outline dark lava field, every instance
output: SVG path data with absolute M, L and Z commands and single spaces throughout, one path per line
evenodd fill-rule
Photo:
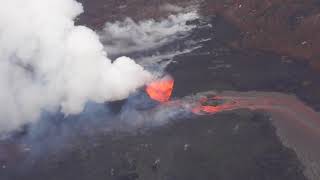
M 46 132 L 38 132 L 42 136 L 34 138 L 42 145 L 33 144 L 27 149 L 23 138 L 28 132 L 28 127 L 10 139 L 0 142 L 0 180 L 304 180 L 308 178 L 304 172 L 306 167 L 293 149 L 285 146 L 277 134 L 277 130 L 270 120 L 270 113 L 263 111 L 253 111 L 246 108 L 209 115 L 199 116 L 195 115 L 174 117 L 166 124 L 150 128 L 140 128 L 128 131 L 99 131 L 92 133 L 96 129 L 105 128 L 109 125 L 101 125 L 101 120 L 94 125 L 86 127 L 86 123 L 77 127 L 70 125 L 75 131 L 65 140 L 53 137 L 50 133 L 53 129 L 47 127 Z M 151 18 L 159 19 L 167 17 L 169 13 L 158 9 L 162 4 L 169 3 L 184 8 L 199 5 L 200 17 L 186 23 L 190 26 L 195 26 L 188 35 L 178 38 L 155 49 L 118 54 L 113 56 L 126 55 L 138 60 L 147 55 L 166 53 L 172 50 L 188 49 L 192 41 L 198 46 L 190 51 L 173 56 L 170 63 L 163 70 L 172 76 L 175 82 L 172 99 L 177 99 L 197 93 L 211 90 L 222 91 L 253 91 L 276 92 L 295 95 L 307 105 L 316 110 L 320 110 L 320 80 L 316 62 L 319 57 L 319 42 L 312 43 L 319 38 L 319 31 L 315 32 L 313 40 L 304 39 L 310 35 L 302 34 L 302 24 L 307 27 L 310 20 L 293 22 L 295 30 L 288 32 L 282 21 L 277 21 L 284 13 L 288 16 L 295 13 L 306 18 L 319 17 L 320 7 L 318 2 L 305 3 L 300 1 L 254 0 L 222 1 L 134 0 L 80 0 L 84 5 L 85 12 L 76 23 L 92 27 L 98 32 L 106 21 L 114 22 L 128 16 L 138 21 Z M 60 125 L 63 115 L 49 115 L 49 119 L 57 131 L 63 133 L 64 126 Z M 118 114 L 128 101 L 124 101 L 107 103 L 103 106 Z M 248 20 L 238 20 L 247 12 L 261 13 L 258 19 L 248 15 Z M 257 10 L 230 11 L 233 7 L 244 8 L 249 6 Z M 305 49 L 292 45 L 293 40 L 300 45 L 305 41 L 309 42 L 304 46 L 310 46 Z M 82 117 L 70 117 L 73 123 Z M 279 37 L 288 38 L 286 42 L 278 41 Z M 274 23 L 269 19 L 267 24 L 263 23 L 270 17 L 274 17 Z M 319 26 L 313 24 L 312 28 L 319 30 Z M 283 2 L 290 4 L 285 9 Z M 267 28 L 260 33 L 259 28 Z M 269 37 L 273 32 L 276 37 Z M 312 177 L 320 177 L 315 173 Z M 278 14 L 278 9 L 284 10 Z M 40 145 L 45 147 L 40 151 Z

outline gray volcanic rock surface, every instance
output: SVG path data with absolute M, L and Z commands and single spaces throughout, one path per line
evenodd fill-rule
M 245 180 L 249 179 L 298 180 L 303 180 L 302 167 L 293 151 L 286 148 L 282 145 L 268 119 L 263 113 L 243 111 L 237 111 L 233 113 L 220 114 L 216 116 L 207 116 L 181 120 L 160 128 L 138 134 L 99 135 L 79 138 L 76 142 L 71 142 L 76 145 L 70 150 L 58 155 L 49 152 L 43 159 L 39 159 L 30 166 L 24 167 L 20 170 L 10 168 L 1 170 L 1 179 L 8 180 L 21 179 L 40 180 L 44 179 L 53 180 L 59 179 L 100 180 L 110 179 L 121 180 L 148 179 L 163 179 L 168 180 L 175 179 L 188 180 L 201 179 L 208 180 L 213 179 L 230 180 L 234 179 Z
M 221 180 L 302 180 L 306 179 L 303 173 L 304 168 L 293 150 L 289 149 L 282 144 L 266 113 L 262 112 L 245 110 L 238 110 L 210 116 L 201 116 L 181 117 L 165 125 L 155 128 L 138 130 L 133 133 L 118 132 L 104 133 L 99 132 L 89 135 L 81 133 L 66 143 L 61 142 L 62 150 L 57 151 L 48 149 L 40 158 L 28 157 L 28 153 L 21 153 L 19 141 L 21 134 L 13 140 L 0 143 L 0 180 L 68 180 L 72 179 L 83 180 L 139 180 L 210 180 L 214 179 Z M 296 59 L 265 52 L 234 49 L 229 43 L 241 36 L 240 30 L 220 16 L 207 16 L 200 20 L 213 26 L 195 28 L 190 36 L 177 40 L 170 44 L 159 48 L 159 52 L 184 46 L 188 40 L 210 39 L 200 43 L 201 47 L 191 52 L 173 57 L 174 62 L 165 68 L 175 79 L 174 99 L 198 92 L 212 90 L 232 90 L 247 91 L 252 90 L 275 91 L 297 94 L 299 98 L 316 109 L 320 109 L 320 96 L 316 94 L 320 88 L 316 71 L 311 70 L 307 63 Z M 128 7 L 132 9 L 123 15 L 140 14 L 134 10 L 143 5 L 127 1 L 113 1 L 84 1 L 85 8 L 91 9 L 80 18 L 79 23 L 89 25 L 98 29 L 118 9 L 106 7 Z M 125 102 L 121 102 L 115 109 L 120 109 Z M 148 1 L 147 5 L 154 6 L 154 1 Z M 144 15 L 147 17 L 160 16 L 155 14 Z M 132 56 L 140 57 L 138 52 Z M 61 115 L 56 119 L 64 119 Z M 42 140 L 47 140 L 45 135 Z

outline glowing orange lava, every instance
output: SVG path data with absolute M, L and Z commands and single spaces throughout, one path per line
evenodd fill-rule
M 169 100 L 171 96 L 173 89 L 174 85 L 174 81 L 170 76 L 166 76 L 163 78 L 152 82 L 146 87 L 146 91 L 150 98 L 160 102 L 165 102 Z
M 207 102 L 214 100 L 217 101 L 222 100 L 221 98 L 217 97 L 212 98 L 208 98 L 204 97 L 199 100 L 199 104 L 191 110 L 195 114 L 201 115 L 206 114 L 212 114 L 226 110 L 228 110 L 232 109 L 232 104 L 234 103 L 226 102 L 220 102 L 221 104 L 212 105 L 208 105 L 211 104 Z

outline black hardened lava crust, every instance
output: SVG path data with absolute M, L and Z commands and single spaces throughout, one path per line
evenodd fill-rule
M 8 159 L 14 162 L 0 169 L 0 180 L 7 180 L 162 180 L 304 180 L 303 167 L 293 151 L 283 146 L 276 134 L 267 114 L 263 112 L 252 112 L 245 109 L 208 116 L 197 116 L 175 120 L 163 126 L 141 131 L 126 133 L 98 133 L 88 136 L 79 136 L 66 144 L 68 150 L 56 152 L 49 150 L 44 157 L 32 159 L 20 158 L 8 144 L 0 144 L 0 150 L 5 149 L 6 155 L 0 154 L 0 161 L 3 155 L 3 164 Z M 313 74 L 303 62 L 282 63 L 279 56 L 262 52 L 242 52 L 226 46 L 224 42 L 240 36 L 235 29 L 222 18 L 212 17 L 212 23 L 217 25 L 207 32 L 195 32 L 193 36 L 212 36 L 212 40 L 204 43 L 202 48 L 190 53 L 176 57 L 176 63 L 168 67 L 167 71 L 171 73 L 176 81 L 174 93 L 175 98 L 184 96 L 193 93 L 215 89 L 220 90 L 254 90 L 277 91 L 295 93 L 302 99 L 317 108 L 317 101 L 311 98 L 302 86 L 301 81 L 312 79 Z M 221 61 L 225 62 L 224 68 L 213 71 L 210 67 Z M 117 113 L 122 103 L 115 105 Z M 91 17 L 98 17 L 101 15 L 97 14 Z M 90 21 L 89 17 L 84 21 Z M 298 71 L 306 73 L 294 73 Z M 5 157 L 10 155 L 15 157 Z
M 275 134 L 275 130 L 271 125 L 266 115 L 262 113 L 241 110 L 230 113 L 224 113 L 213 116 L 206 116 L 179 120 L 162 127 L 136 134 L 98 135 L 87 137 L 80 137 L 72 143 L 76 145 L 72 150 L 58 154 L 48 153 L 45 158 L 39 160 L 19 171 L 11 168 L 11 172 L 1 170 L 1 180 L 7 180 L 67 180 L 71 179 L 84 180 L 133 180 L 137 179 L 148 180 L 193 180 L 197 179 L 208 180 L 216 179 L 221 180 L 257 180 L 303 180 L 302 168 L 294 152 L 284 147 Z

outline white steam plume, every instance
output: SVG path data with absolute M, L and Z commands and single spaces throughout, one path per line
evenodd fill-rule
M 112 23 L 106 23 L 104 28 L 102 32 L 100 32 L 101 39 L 104 45 L 106 50 L 111 54 L 116 54 L 129 53 L 144 50 L 150 49 L 154 49 L 171 42 L 179 38 L 186 36 L 196 25 L 187 25 L 187 22 L 199 18 L 199 14 L 194 10 L 188 12 L 182 12 L 175 15 L 171 15 L 166 18 L 161 19 L 157 21 L 153 19 L 144 20 L 142 21 L 136 22 L 130 18 L 127 18 L 123 21 L 119 21 Z
M 86 27 L 74 25 L 74 20 L 83 10 L 82 5 L 74 0 L 1 0 L 0 13 L 0 101 L 1 105 L 0 112 L 0 133 L 16 129 L 22 125 L 37 120 L 43 110 L 52 111 L 60 108 L 66 114 L 75 114 L 81 112 L 86 102 L 93 101 L 98 103 L 125 98 L 133 91 L 147 82 L 151 78 L 150 74 L 132 60 L 126 57 L 119 58 L 112 63 L 107 57 L 99 38 L 95 32 Z

